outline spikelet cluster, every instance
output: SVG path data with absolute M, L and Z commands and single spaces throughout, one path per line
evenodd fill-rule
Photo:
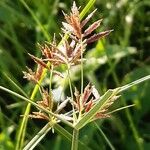
M 64 78 L 63 74 L 55 69 L 57 67 L 61 65 L 66 65 L 73 66 L 81 62 L 81 57 L 85 51 L 88 44 L 96 41 L 108 35 L 112 30 L 105 31 L 95 34 L 92 33 L 101 25 L 102 19 L 96 21 L 87 27 L 87 23 L 91 20 L 92 16 L 95 14 L 96 10 L 91 13 L 83 20 L 80 20 L 79 9 L 74 1 L 72 6 L 70 14 L 63 13 L 65 18 L 66 22 L 62 22 L 62 37 L 67 34 L 68 38 L 62 40 L 62 42 L 59 46 L 56 41 L 55 34 L 51 43 L 46 43 L 42 45 L 39 45 L 40 49 L 42 53 L 42 58 L 39 58 L 33 55 L 29 54 L 29 55 L 34 61 L 38 67 L 34 73 L 30 68 L 27 68 L 28 72 L 23 71 L 24 77 L 33 82 L 37 84 L 41 77 L 44 69 L 46 69 L 53 72 L 53 75 L 57 75 Z M 89 84 L 84 89 L 83 93 L 79 94 L 79 90 L 75 89 L 73 100 L 73 106 L 76 112 L 80 112 L 84 115 L 94 106 L 96 102 L 100 97 L 99 93 L 93 85 Z M 53 102 L 55 101 L 52 93 L 47 91 L 40 85 L 40 91 L 42 100 L 37 101 L 37 104 L 56 114 L 59 114 L 67 120 L 72 122 L 73 118 L 73 115 L 69 113 L 63 114 L 62 111 L 66 106 L 68 102 L 70 102 L 71 97 L 67 97 L 62 103 L 58 104 L 55 109 Z M 101 118 L 110 117 L 106 113 L 108 109 L 112 104 L 116 98 L 115 96 L 114 98 L 110 100 L 108 104 L 97 113 L 94 119 Z M 32 112 L 29 116 L 32 118 L 44 119 L 49 121 L 51 119 L 50 116 L 41 110 L 36 112 Z

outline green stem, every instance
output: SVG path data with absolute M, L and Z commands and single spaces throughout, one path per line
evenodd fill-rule
M 83 49 L 82 40 L 81 43 L 81 97 L 83 93 L 83 75 L 84 77 L 83 72 Z
M 81 57 L 81 96 L 83 93 L 83 59 Z
M 17 90 L 21 92 L 19 93 L 21 93 L 26 97 L 28 98 L 28 95 L 23 91 L 22 86 L 21 88 L 18 84 L 17 86 L 17 83 L 12 80 L 6 73 L 2 72 L 5 77 L 14 85 L 16 89 L 19 89 Z
M 115 150 L 114 146 L 112 145 L 110 141 L 105 134 L 101 129 L 97 123 L 95 121 L 94 123 L 95 125 L 98 129 L 104 138 L 106 142 L 109 146 L 111 149 L 111 150 Z
M 72 101 L 73 99 L 73 92 L 71 79 L 70 74 L 70 66 L 68 64 L 67 67 L 68 77 L 70 90 Z
M 55 124 L 54 127 L 54 128 L 56 131 L 58 133 L 64 137 L 64 138 L 70 142 L 72 141 L 72 136 L 73 138 L 72 134 L 71 134 L 64 128 L 60 125 L 59 124 Z M 87 146 L 89 145 L 86 145 L 79 140 L 78 140 L 80 148 L 81 149 L 86 150 L 90 150 L 92 149 Z
M 67 65 L 68 69 L 67 67 L 68 75 L 69 84 L 71 96 L 72 101 L 73 101 L 73 93 L 72 84 L 70 74 L 70 67 L 71 66 Z M 73 123 L 75 123 L 77 119 L 75 118 L 77 118 L 76 115 L 75 109 L 73 103 L 73 102 L 72 103 L 73 117 Z
M 51 96 L 52 86 L 52 82 L 53 70 L 53 65 L 51 65 L 50 77 L 49 88 L 49 93 Z
M 83 95 L 83 83 L 84 85 L 83 81 L 84 83 L 84 77 L 83 79 L 84 74 L 83 69 L 83 43 L 81 38 L 81 62 L 80 66 L 81 72 L 81 98 L 79 102 L 80 104 L 80 109 L 78 119 L 79 121 L 82 115 L 82 108 L 83 106 L 82 107 L 83 103 L 82 105 L 83 99 L 82 101 Z
M 94 4 L 96 0 L 89 0 L 89 1 L 80 14 L 80 19 L 84 19 L 83 18 Z
M 122 92 L 126 90 L 135 85 L 139 85 L 138 84 L 150 79 L 150 75 L 146 75 L 148 76 L 145 76 L 139 79 L 128 84 L 126 84 L 126 85 L 121 87 L 119 92 Z
M 133 136 L 137 144 L 137 146 L 139 150 L 143 150 L 143 145 L 140 139 L 140 136 L 133 121 L 131 114 L 128 108 L 124 110 L 126 111 L 125 112 L 128 120 L 129 121 L 131 130 L 133 134 Z M 124 98 L 122 98 L 122 101 L 123 105 L 127 105 L 127 104 Z
M 125 108 L 125 113 L 130 125 L 131 131 L 132 129 L 133 136 L 137 144 L 137 146 L 139 150 L 143 150 L 143 146 L 141 141 L 139 140 L 140 138 L 139 134 L 134 123 L 130 112 L 128 108 L 126 110 Z M 121 87 L 119 92 L 125 91 L 126 90 L 132 86 L 140 83 L 144 81 L 149 79 L 150 77 L 150 75 L 147 76 L 135 81 L 136 82 L 131 82 L 131 83 L 126 85 L 122 87 Z M 120 85 L 117 75 L 115 71 L 113 71 L 112 74 L 115 82 L 118 88 Z M 123 96 L 122 95 L 121 99 L 124 106 L 128 105 L 127 104 Z M 111 61 L 109 61 L 108 62 L 108 63 L 111 68 L 112 64 Z M 107 59 L 109 60 L 109 58 Z
M 73 133 L 72 142 L 71 150 L 78 150 L 78 142 L 79 130 L 75 129 L 73 129 Z
M 51 128 L 53 125 L 52 123 L 52 125 L 49 123 L 47 123 L 34 137 L 23 149 L 24 150 L 32 150 L 37 146 L 35 145 L 39 145 L 38 144 L 45 136 L 51 129 Z
M 109 115 L 113 113 L 117 112 L 121 110 L 135 106 L 135 104 L 131 104 L 133 105 L 129 105 L 122 107 L 118 108 L 107 113 L 105 114 L 108 115 Z
M 50 41 L 50 37 L 48 33 L 37 17 L 27 4 L 24 0 L 20 0 L 20 1 L 29 12 L 32 16 L 35 21 L 43 33 L 45 37 L 48 41 Z

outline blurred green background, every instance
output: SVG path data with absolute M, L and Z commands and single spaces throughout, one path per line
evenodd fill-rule
M 95 15 L 91 20 L 91 23 L 98 19 L 103 18 L 103 22 L 101 26 L 97 31 L 98 32 L 109 29 L 114 29 L 114 31 L 106 38 L 92 45 L 88 46 L 85 56 L 87 60 L 84 66 L 84 75 L 85 83 L 92 82 L 100 92 L 101 96 L 107 89 L 117 87 L 133 81 L 150 73 L 150 0 L 97 0 L 91 11 L 95 8 L 98 9 Z M 61 23 L 64 20 L 62 10 L 68 13 L 72 4 L 72 1 L 64 0 L 26 0 L 26 5 L 19 0 L 0 0 L 0 85 L 4 86 L 14 91 L 18 92 L 16 88 L 8 78 L 9 77 L 16 83 L 29 95 L 30 95 L 34 85 L 23 79 L 23 75 L 22 71 L 26 69 L 26 65 L 34 69 L 35 65 L 27 53 L 30 53 L 38 56 L 42 55 L 36 43 L 44 43 L 44 41 L 50 41 L 54 33 L 56 33 L 58 42 L 60 41 Z M 117 150 L 150 150 L 150 82 L 147 81 L 123 93 L 121 98 L 116 102 L 113 108 L 117 108 L 125 105 L 136 104 L 135 107 L 115 113 L 111 118 L 103 120 L 98 120 L 97 123 Z M 4 92 L 0 91 L 0 150 L 14 150 L 20 117 L 23 113 L 27 103 L 19 99 Z M 83 129 L 80 134 L 80 140 L 92 150 L 105 150 L 110 149 L 97 127 L 91 123 Z M 36 149 L 43 150 L 51 149 L 52 150 L 65 150 L 70 149 L 70 143 L 62 136 L 56 132 L 55 134 L 50 132 L 42 141 Z M 26 143 L 43 127 L 46 122 L 38 120 L 30 119 L 28 124 L 25 142 Z M 71 77 L 75 85 L 78 85 L 80 77 L 78 67 L 72 73 Z M 77 6 L 81 6 L 80 10 L 82 10 L 88 1 L 86 0 L 76 0 Z M 56 80 L 54 84 L 55 89 L 61 83 Z

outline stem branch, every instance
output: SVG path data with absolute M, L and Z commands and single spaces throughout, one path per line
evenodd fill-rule
M 78 150 L 78 142 L 79 130 L 75 129 L 73 129 L 73 134 L 72 141 L 72 145 L 71 150 Z

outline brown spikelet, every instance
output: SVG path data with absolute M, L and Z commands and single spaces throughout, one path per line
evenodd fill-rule
M 87 40 L 87 44 L 94 42 L 106 36 L 111 32 L 114 30 L 109 30 L 107 31 L 101 32 L 97 34 L 95 34 L 89 38 Z
M 85 42 L 84 40 L 83 43 L 77 44 L 76 45 L 72 54 L 72 57 L 70 61 L 72 64 L 78 64 L 80 62 L 80 58 L 81 54 L 83 54 L 85 50 L 86 44 L 84 44 Z
M 93 103 L 93 99 L 91 99 L 87 104 L 85 110 L 85 112 L 88 112 L 92 107 Z
M 44 67 L 42 65 L 38 64 L 37 69 L 35 75 L 35 77 L 37 81 L 40 80 L 41 76 L 43 72 Z
M 65 40 L 64 45 L 66 51 L 67 57 L 71 57 L 73 52 L 73 48 L 72 48 L 67 40 Z
M 98 112 L 95 116 L 95 119 L 99 119 L 106 118 L 110 117 L 110 115 L 99 113 Z
M 44 113 L 38 112 L 31 112 L 33 113 L 29 115 L 29 117 L 37 119 L 49 120 L 48 115 L 47 117 Z
M 34 77 L 34 76 L 31 75 L 31 74 L 24 71 L 23 72 L 24 75 L 23 78 L 29 80 L 30 81 L 34 81 L 35 82 L 36 81 Z
M 84 37 L 90 34 L 96 29 L 100 26 L 100 24 L 102 21 L 102 19 L 99 20 L 95 22 L 87 28 L 84 32 Z
M 96 9 L 86 17 L 81 23 L 81 28 L 83 28 L 92 17 L 96 11 L 98 9 Z
M 43 60 L 37 57 L 35 57 L 35 56 L 28 53 L 31 58 L 38 64 L 39 64 L 45 68 L 49 69 L 47 65 L 43 62 Z
M 71 32 L 73 34 L 77 37 L 79 38 L 77 39 L 81 39 L 82 35 L 81 30 L 80 18 L 78 9 L 75 2 L 73 2 L 73 6 L 72 6 L 70 15 L 68 15 L 64 13 L 65 18 L 67 22 L 67 24 L 65 23 L 63 23 L 63 25 L 67 31 Z
M 111 116 L 107 114 L 108 111 L 110 106 L 114 103 L 114 101 L 120 97 L 121 96 L 115 96 L 111 98 L 101 109 L 95 116 L 93 119 L 94 120 L 96 119 L 107 118 Z
M 40 47 L 43 55 L 47 58 L 52 58 L 51 50 L 49 46 L 48 48 L 48 45 L 44 44 L 46 45 Z
M 48 106 L 51 111 L 53 107 L 53 103 L 52 96 L 49 95 L 48 91 L 43 89 L 42 92 L 43 103 L 47 108 Z
M 78 92 L 77 88 L 75 88 L 75 93 L 74 91 L 75 99 L 75 103 L 74 104 L 76 108 L 80 111 L 81 109 L 80 97 L 79 90 Z
M 22 78 L 26 78 L 30 81 L 32 81 L 36 83 L 38 82 L 38 79 L 39 81 L 43 72 L 44 67 L 39 64 L 38 64 L 36 72 L 33 72 L 30 68 L 26 67 L 28 71 L 28 72 L 23 71 L 24 77 Z
M 71 11 L 72 9 L 72 15 L 70 19 L 72 23 L 73 28 L 74 26 L 74 31 L 79 39 L 81 38 L 81 28 L 80 21 L 79 12 L 75 2 L 74 0 L 73 5 Z
M 51 99 L 48 93 L 48 91 L 43 89 L 42 95 L 43 101 L 44 104 L 48 107 L 50 104 Z
M 64 58 L 61 54 L 57 53 L 53 53 L 53 55 L 56 57 L 54 58 L 60 60 L 64 63 L 62 64 L 67 64 L 68 63 L 65 57 Z
M 108 111 L 108 109 L 114 102 L 116 100 L 120 97 L 120 95 L 118 96 L 114 96 L 101 108 L 100 112 L 104 113 Z
M 72 54 L 72 59 L 69 61 L 72 63 L 76 62 L 76 61 L 81 55 L 81 48 L 82 48 L 80 44 L 77 44 Z M 82 53 L 83 53 L 83 52 L 82 51 Z
M 92 87 L 90 83 L 85 87 L 83 94 L 83 98 L 82 101 L 83 105 L 86 103 L 90 96 L 92 92 Z
M 62 55 L 65 59 L 66 57 L 66 56 L 63 51 L 60 50 L 55 44 L 51 43 L 48 44 L 53 48 L 53 53 L 60 53 L 60 55 Z
M 30 81 L 34 81 L 32 82 L 37 83 L 36 73 L 31 70 L 30 68 L 26 67 L 28 71 L 29 72 L 23 71 L 24 76 L 22 77 Z

